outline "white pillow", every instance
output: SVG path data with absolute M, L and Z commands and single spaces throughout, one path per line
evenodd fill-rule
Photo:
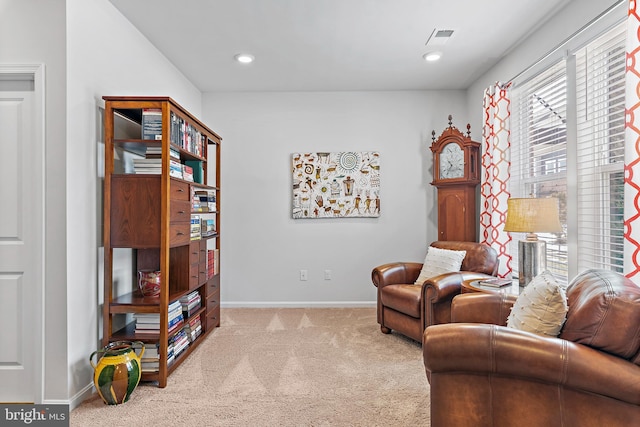
M 416 285 L 422 285 L 424 281 L 438 275 L 449 272 L 455 272 L 460 271 L 461 266 L 467 251 L 457 251 L 437 248 L 430 246 L 428 249 L 426 257 L 421 271 L 419 276 L 415 282 Z
M 521 292 L 513 306 L 507 321 L 508 327 L 525 331 L 548 337 L 557 337 L 565 321 L 568 308 L 565 290 L 560 286 L 549 271 L 544 271 L 533 279 Z

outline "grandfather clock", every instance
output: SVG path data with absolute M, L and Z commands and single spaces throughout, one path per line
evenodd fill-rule
M 438 239 L 452 241 L 476 241 L 476 188 L 480 181 L 480 162 L 479 153 L 480 143 L 470 140 L 470 127 L 468 123 L 466 136 L 452 125 L 452 116 L 448 115 L 449 125 L 437 139 L 432 130 L 432 144 L 430 148 L 433 154 L 434 170 L 434 180 L 430 183 L 437 188 L 438 231 Z

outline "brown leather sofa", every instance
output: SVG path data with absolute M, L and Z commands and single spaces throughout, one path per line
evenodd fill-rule
M 454 299 L 452 307 L 452 322 L 466 322 L 428 327 L 424 334 L 423 351 L 425 367 L 430 384 L 431 427 L 526 427 L 530 426 L 561 427 L 626 427 L 640 424 L 640 288 L 622 275 L 606 270 L 588 270 L 574 279 L 567 289 L 568 314 L 558 338 L 548 338 L 506 327 L 507 317 L 516 297 L 497 294 L 463 294 Z
M 372 280 L 377 289 L 377 319 L 383 333 L 388 333 L 395 330 L 419 342 L 422 342 L 423 332 L 427 326 L 449 322 L 451 302 L 454 297 L 461 293 L 461 283 L 465 280 L 484 278 L 497 275 L 499 261 L 496 251 L 487 245 L 473 242 L 437 241 L 430 245 L 441 249 L 458 250 L 465 250 L 466 254 L 461 266 L 461 271 L 439 275 L 424 282 L 422 286 L 414 285 L 424 264 L 415 262 L 397 262 L 381 265 L 372 269 Z

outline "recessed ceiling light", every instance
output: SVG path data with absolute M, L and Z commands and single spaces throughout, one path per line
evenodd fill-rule
M 238 54 L 234 56 L 235 60 L 241 63 L 246 64 L 253 62 L 255 58 L 254 57 L 253 55 L 247 54 Z
M 430 62 L 438 61 L 442 56 L 442 52 L 436 51 L 432 52 L 429 52 L 423 55 L 424 60 Z

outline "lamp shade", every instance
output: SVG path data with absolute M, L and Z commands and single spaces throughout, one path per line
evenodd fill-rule
M 562 227 L 559 220 L 559 206 L 557 198 L 508 198 L 507 216 L 504 231 L 532 233 L 544 232 L 553 233 L 562 231 Z

